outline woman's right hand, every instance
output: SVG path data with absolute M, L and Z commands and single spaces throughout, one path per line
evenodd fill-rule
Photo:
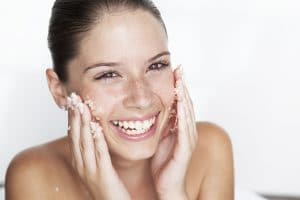
M 73 163 L 72 163 L 75 170 L 78 174 L 94 200 L 107 199 L 125 199 L 123 200 L 131 199 L 129 193 L 113 167 L 106 142 L 100 126 L 98 122 L 92 122 L 92 117 L 90 109 L 87 105 L 83 103 L 80 97 L 73 92 L 69 98 L 68 96 L 68 122 L 69 126 L 68 131 L 69 144 L 71 149 Z M 97 126 L 97 130 L 92 136 L 91 129 L 91 123 Z

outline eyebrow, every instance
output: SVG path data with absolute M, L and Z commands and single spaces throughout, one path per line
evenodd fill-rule
M 111 67 L 116 66 L 121 64 L 117 62 L 103 62 L 101 63 L 96 63 L 89 66 L 85 68 L 83 73 L 84 73 L 89 70 L 96 67 L 107 66 L 113 66 Z M 158 54 L 154 56 L 149 59 L 148 60 L 147 62 L 149 63 L 155 60 L 160 57 L 161 57 L 165 55 L 170 55 L 170 52 L 168 51 L 164 51 L 160 53 L 158 53 Z

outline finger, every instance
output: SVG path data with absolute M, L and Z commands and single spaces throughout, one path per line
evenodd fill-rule
M 193 149 L 197 142 L 197 138 L 198 134 L 196 128 L 195 116 L 193 106 L 192 101 L 188 92 L 187 88 L 185 84 L 183 84 L 183 98 L 185 103 L 184 104 L 186 108 L 185 110 L 186 118 L 188 125 L 190 137 L 190 142 L 191 142 Z
M 188 139 L 187 139 L 189 143 L 188 146 L 188 147 L 191 151 L 194 143 L 193 139 L 194 141 L 192 126 L 193 125 L 192 123 L 191 116 L 189 110 L 187 101 L 184 90 L 184 86 L 182 86 L 182 90 L 183 95 L 182 100 L 182 104 L 184 116 L 184 123 L 186 128 L 185 135 Z
M 181 79 L 182 75 L 182 66 L 180 65 L 178 65 L 174 71 L 175 79 L 176 81 L 180 79 Z
M 195 147 L 198 141 L 198 132 L 196 126 L 196 121 L 194 109 L 193 103 L 188 91 L 186 84 L 183 81 L 183 85 L 184 101 L 186 102 L 185 106 L 186 105 L 187 116 L 186 118 L 188 123 L 190 139 L 192 150 Z
M 175 86 L 174 90 L 175 94 L 175 99 L 178 98 L 178 94 L 177 96 L 178 90 L 177 92 L 178 88 L 177 89 L 178 85 L 178 81 L 181 80 L 182 74 L 182 69 L 181 65 L 178 65 L 174 70 L 173 75 L 174 73 L 174 88 Z
M 79 145 L 80 137 L 80 115 L 78 111 L 74 109 L 74 110 L 69 107 L 68 110 L 68 122 L 70 129 L 69 127 L 68 134 L 69 142 L 72 154 L 74 161 L 75 168 L 76 168 L 79 174 L 81 174 L 83 169 L 83 163 L 80 150 L 80 143 Z
M 83 160 L 83 165 L 87 173 L 89 173 L 94 174 L 96 170 L 96 161 L 94 147 L 94 142 L 92 137 L 90 125 L 91 119 L 91 114 L 89 109 L 86 104 L 81 103 L 78 105 L 82 106 L 81 121 L 81 130 L 80 137 L 81 153 Z
M 188 90 L 186 89 L 188 88 L 185 89 L 188 103 L 189 107 L 189 111 L 191 116 L 193 131 L 194 135 L 193 133 L 195 140 L 196 145 L 198 141 L 198 135 L 197 126 L 195 112 L 194 105 L 190 95 L 189 94 Z
M 178 106 L 178 140 L 176 152 L 178 152 L 177 155 L 181 157 L 182 160 L 187 160 L 190 158 L 191 150 L 190 140 L 189 133 L 186 121 L 186 119 L 183 102 L 181 101 Z
M 105 137 L 102 131 L 102 127 L 98 124 L 99 128 L 99 131 L 96 132 L 94 136 L 95 146 L 96 161 L 97 167 L 104 168 L 106 167 L 104 166 L 110 166 L 112 165 L 111 160 L 109 153 L 108 147 L 106 142 Z
M 183 97 L 183 83 L 182 83 L 183 81 L 180 76 L 176 81 L 175 93 L 176 93 L 177 100 L 178 102 L 182 101 Z
M 70 121 L 69 119 L 71 118 L 71 114 L 69 113 L 72 112 L 67 110 L 68 114 L 68 122 L 67 135 L 67 139 L 70 152 L 71 156 L 71 164 L 74 169 L 76 169 L 74 154 L 73 147 L 71 144 L 72 144 L 71 133 L 71 126 L 69 125 Z
M 187 130 L 188 128 L 186 135 L 187 136 L 189 141 L 189 146 L 191 152 L 194 148 L 196 141 L 195 143 L 194 128 L 194 123 L 192 119 L 191 113 L 189 109 L 189 104 L 188 106 L 187 100 L 185 96 L 185 94 L 183 98 L 184 110 L 185 118 L 185 122 L 187 125 Z
M 178 141 L 180 145 L 186 145 L 189 143 L 187 134 L 189 129 L 188 129 L 186 121 L 186 116 L 185 107 L 183 99 L 183 87 L 182 82 L 180 79 L 177 83 L 178 95 L 177 109 L 178 113 Z
M 190 109 L 191 107 L 190 111 L 195 111 L 194 110 L 194 106 L 191 98 L 187 87 L 185 82 L 183 80 L 183 93 L 185 98 L 187 102 L 187 104 L 189 107 Z M 195 112 L 191 112 L 193 113 Z

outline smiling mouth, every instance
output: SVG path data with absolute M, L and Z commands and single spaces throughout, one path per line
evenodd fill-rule
M 131 136 L 137 136 L 145 133 L 149 131 L 155 123 L 157 118 L 158 114 L 155 115 L 145 120 L 113 120 L 112 123 L 115 126 L 123 132 Z

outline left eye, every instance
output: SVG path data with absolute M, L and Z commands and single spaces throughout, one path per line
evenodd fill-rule
M 155 63 L 151 65 L 150 65 L 148 69 L 151 70 L 161 70 L 169 66 L 169 64 L 160 62 L 156 63 Z

